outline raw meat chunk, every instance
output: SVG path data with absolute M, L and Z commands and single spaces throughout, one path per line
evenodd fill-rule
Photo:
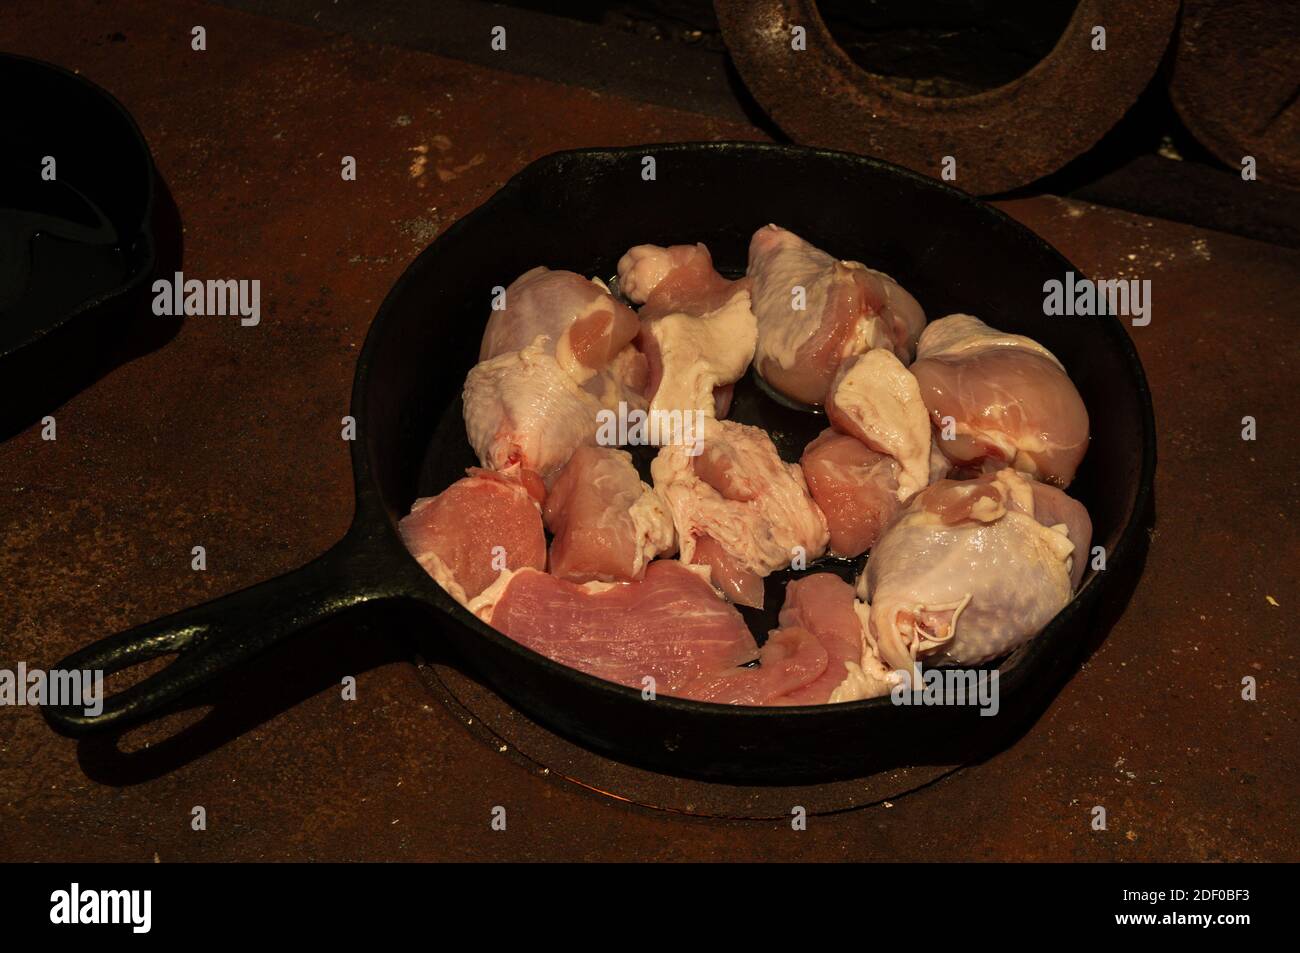
M 695 412 L 712 417 L 726 416 L 734 383 L 745 373 L 753 357 L 757 336 L 756 320 L 751 309 L 747 280 L 730 281 L 716 272 L 705 245 L 662 247 L 646 244 L 634 247 L 619 261 L 619 288 L 635 302 L 645 302 L 640 311 L 641 329 L 637 342 L 648 363 L 645 393 L 651 413 L 676 414 Z
M 1009 466 L 1061 487 L 1069 486 L 1086 451 L 1089 438 L 1088 414 L 1078 392 L 1055 355 L 1030 338 L 1001 332 L 968 315 L 952 315 L 931 323 L 919 339 L 918 360 L 911 366 L 936 431 L 944 432 L 945 418 L 951 418 L 953 439 L 941 439 L 938 444 L 947 457 L 959 467 L 994 470 Z
M 893 458 L 899 463 L 896 494 L 903 502 L 929 484 L 931 437 L 928 415 L 916 379 L 891 351 L 879 349 L 846 359 L 833 381 L 826 408 L 828 418 L 835 429 L 856 438 L 869 448 Z
M 750 286 L 747 279 L 729 280 L 715 270 L 707 247 L 702 244 L 664 247 L 646 244 L 633 247 L 618 262 L 619 290 L 633 303 L 642 306 L 638 314 L 643 321 L 674 313 L 702 315 L 717 311 Z
M 543 345 L 580 384 L 605 365 L 635 337 L 639 329 L 638 318 L 632 310 L 614 298 L 602 284 L 584 278 L 576 273 L 537 267 L 525 273 L 505 289 L 505 308 L 491 312 L 482 340 L 479 361 L 485 360 L 535 344 Z
M 825 431 L 806 447 L 801 463 L 812 494 L 828 520 L 831 552 L 846 557 L 857 556 L 871 548 L 879 534 L 907 500 L 931 481 L 933 445 L 927 413 L 915 379 L 890 350 L 877 349 L 845 359 L 836 375 L 825 407 L 834 430 Z
M 708 421 L 701 453 L 693 456 L 689 447 L 668 446 L 661 449 L 651 467 L 656 490 L 668 505 L 676 528 L 683 563 L 707 563 L 730 597 L 744 605 L 762 605 L 762 577 L 787 566 L 798 556 L 810 561 L 823 554 L 830 535 L 825 518 L 808 493 L 800 466 L 783 462 L 767 434 L 761 429 L 723 420 Z
M 532 473 L 549 482 L 578 446 L 594 444 L 601 410 L 617 411 L 620 401 L 635 409 L 645 407 L 636 385 L 645 386 L 645 362 L 630 345 L 640 326 L 634 311 L 615 299 L 603 285 L 576 274 L 538 267 L 522 275 L 505 290 L 505 308 L 490 315 L 481 346 L 479 363 L 470 371 L 463 389 L 463 410 L 467 434 L 484 468 Z
M 602 678 L 640 689 L 646 687 L 644 679 L 653 677 L 656 694 L 679 694 L 686 686 L 702 678 L 753 661 L 759 654 L 754 639 L 737 611 L 719 597 L 699 573 L 673 560 L 658 560 L 650 564 L 641 582 L 575 584 L 545 573 L 524 569 L 498 583 L 499 590 L 479 608 L 480 617 L 511 638 L 558 662 Z
M 876 348 L 890 348 L 905 364 L 910 361 L 926 317 L 916 300 L 888 276 L 852 261 L 838 261 L 790 232 L 773 224 L 757 230 L 751 240 L 747 275 L 752 281 L 752 308 L 757 319 L 758 339 L 755 363 L 757 372 L 774 390 L 800 403 L 823 404 L 834 377 L 843 359 Z
M 870 449 L 856 438 L 828 429 L 808 444 L 801 459 L 801 466 L 813 499 L 825 515 L 829 529 L 829 550 L 836 555 L 846 557 L 858 556 L 872 547 L 884 528 L 902 508 L 897 492 L 900 467 L 894 458 Z
M 823 704 L 862 699 L 887 693 L 889 687 L 888 674 L 883 665 L 869 649 L 864 636 L 863 620 L 857 611 L 854 588 L 831 573 L 815 573 L 795 580 L 787 586 L 784 604 L 779 616 L 780 631 L 803 629 L 814 634 L 827 652 L 828 662 L 825 671 L 819 676 L 779 698 L 779 704 Z
M 681 697 L 721 704 L 756 706 L 776 704 L 801 704 L 795 701 L 784 701 L 792 693 L 819 679 L 827 670 L 829 658 L 826 648 L 813 633 L 801 628 L 788 628 L 772 632 L 759 652 L 760 666 L 715 671 L 693 681 L 682 690 Z
M 815 573 L 790 582 L 779 618 L 779 628 L 770 633 L 760 652 L 758 667 L 718 672 L 687 686 L 687 697 L 735 705 L 812 705 L 857 700 L 887 693 L 891 684 L 890 675 L 867 645 L 852 586 L 830 573 Z
M 416 499 L 409 514 L 399 522 L 399 532 L 408 549 L 439 584 L 462 604 L 466 604 L 495 582 L 501 572 L 528 567 L 543 570 L 546 558 L 546 543 L 538 505 L 523 487 L 484 470 L 471 469 L 466 476 L 436 496 Z
M 606 581 L 631 581 L 642 578 L 650 559 L 675 547 L 675 533 L 667 509 L 654 490 L 641 481 L 628 453 L 613 448 L 580 447 L 560 472 L 547 497 L 543 511 L 546 526 L 554 535 L 550 556 L 550 572 L 571 582 Z
M 877 542 L 859 584 L 870 605 L 868 640 L 890 668 L 912 670 L 915 660 L 924 658 L 931 664 L 976 665 L 1003 656 L 1038 633 L 1068 602 L 1079 574 L 1074 571 L 1088 551 L 1090 524 L 1080 504 L 1010 468 L 968 481 L 943 480 L 922 491 Z

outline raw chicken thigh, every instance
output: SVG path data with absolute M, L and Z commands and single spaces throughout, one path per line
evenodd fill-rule
M 789 398 L 807 404 L 823 404 L 840 363 L 846 358 L 876 348 L 889 348 L 905 363 L 910 361 L 926 317 L 916 300 L 888 276 L 852 261 L 839 261 L 779 226 L 768 225 L 754 233 L 749 249 L 748 276 L 752 281 L 752 306 L 759 327 L 755 369 L 769 386 Z M 802 310 L 795 290 L 803 289 Z
M 938 440 L 939 447 L 954 464 L 977 471 L 1011 467 L 1061 487 L 1069 486 L 1088 446 L 1089 419 L 1080 395 L 1055 355 L 1030 338 L 997 331 L 971 315 L 952 315 L 931 323 L 920 338 L 917 361 L 911 365 L 935 429 L 942 434 L 946 417 L 954 423 L 955 438 Z
M 806 448 L 801 462 L 811 493 L 828 520 L 831 552 L 850 558 L 870 549 L 883 528 L 910 498 L 930 482 L 932 438 L 928 416 L 915 378 L 890 350 L 876 349 L 846 359 L 835 376 L 825 409 L 834 429 L 825 431 Z
M 725 415 L 729 407 L 733 383 L 743 375 L 752 360 L 757 338 L 757 323 L 751 310 L 747 278 L 732 282 L 715 271 L 707 247 L 701 244 L 664 247 L 649 245 L 634 246 L 619 260 L 619 290 L 635 303 L 641 304 L 638 344 L 648 363 L 648 377 L 645 392 L 652 413 L 699 411 L 710 417 Z
M 676 527 L 682 562 L 710 565 L 713 582 L 735 602 L 752 606 L 763 605 L 763 577 L 790 564 L 800 554 L 809 562 L 824 553 L 829 537 L 826 519 L 809 494 L 799 465 L 782 462 L 769 436 L 761 429 L 724 420 L 707 423 L 702 451 L 695 456 L 691 447 L 669 446 L 662 448 L 651 466 L 655 489 L 668 505 Z
M 642 689 L 644 678 L 654 678 L 656 693 L 681 695 L 686 685 L 755 660 L 760 652 L 738 611 L 719 598 L 700 573 L 674 560 L 657 560 L 649 566 L 642 581 L 616 584 L 588 583 L 581 586 L 529 568 L 504 578 L 483 598 L 479 617 L 513 639 L 558 662 L 611 681 Z
M 604 286 L 573 273 L 536 268 L 522 275 L 505 290 L 505 308 L 491 314 L 480 349 L 480 362 L 468 373 L 463 392 L 465 426 L 471 443 L 484 467 L 496 470 L 531 472 L 549 481 L 578 446 L 594 444 L 600 410 L 615 410 L 620 400 L 639 407 L 644 403 L 628 384 L 645 373 L 631 344 L 640 327 L 635 313 L 612 296 Z
M 666 508 L 654 490 L 641 481 L 628 452 L 610 448 L 580 446 L 560 472 L 546 499 L 543 511 L 546 527 L 555 535 L 550 553 L 550 571 L 558 577 L 579 583 L 591 581 L 633 581 L 643 577 L 647 564 L 658 554 L 672 550 L 675 544 L 674 526 Z
M 491 312 L 480 348 L 479 361 L 522 349 L 541 340 L 565 370 L 581 384 L 589 379 L 635 337 L 639 329 L 638 317 L 631 309 L 614 298 L 602 284 L 568 271 L 555 271 L 539 266 L 523 274 L 504 290 L 504 308 Z
M 1006 469 L 967 481 L 942 480 L 918 494 L 901 517 L 888 528 L 875 547 L 859 585 L 870 605 L 868 640 L 889 668 L 911 671 L 918 658 L 933 664 L 977 665 L 1002 656 L 1037 634 L 1066 604 L 1082 575 L 1091 535 L 1091 523 L 1083 507 L 1056 488 L 1036 483 L 1015 470 Z
M 471 469 L 466 476 L 436 496 L 416 500 L 410 513 L 399 522 L 399 532 L 408 549 L 431 576 L 457 601 L 466 604 L 495 582 L 501 572 L 528 567 L 544 569 L 546 560 L 546 541 L 537 503 L 523 487 L 489 471 Z

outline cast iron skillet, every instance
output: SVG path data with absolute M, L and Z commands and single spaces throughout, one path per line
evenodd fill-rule
M 356 488 L 356 518 L 346 536 L 323 556 L 294 572 L 98 642 L 62 661 L 59 668 L 118 670 L 168 653 L 177 656 L 167 667 L 106 700 L 101 715 L 88 718 L 80 709 L 46 708 L 47 718 L 61 732 L 75 736 L 141 719 L 325 617 L 360 603 L 401 599 L 418 606 L 431 636 L 452 644 L 472 669 L 520 709 L 563 734 L 617 758 L 674 773 L 732 781 L 789 782 L 861 775 L 899 760 L 922 762 L 943 746 L 971 751 L 982 738 L 1025 720 L 1080 656 L 1098 603 L 1118 593 L 1117 569 L 1135 562 L 1154 471 L 1154 422 L 1144 373 L 1126 331 L 1114 317 L 1044 318 L 1043 283 L 1073 269 L 1054 249 L 1009 218 L 955 189 L 871 158 L 806 148 L 748 143 L 688 143 L 557 153 L 531 164 L 476 211 L 454 224 L 408 268 L 379 309 L 359 361 L 351 403 L 360 434 L 352 449 Z M 636 243 L 706 242 L 723 271 L 743 270 L 749 235 L 767 222 L 778 222 L 841 257 L 859 259 L 894 276 L 918 298 L 929 316 L 969 311 L 1006 330 L 1032 335 L 1061 357 L 1092 414 L 1093 443 L 1071 492 L 1087 505 L 1108 563 L 1106 572 L 1090 572 L 1079 594 L 1037 637 L 1002 664 L 1000 715 L 981 719 L 971 707 L 896 707 L 886 698 L 836 705 L 765 709 L 719 706 L 664 697 L 645 702 L 638 692 L 551 662 L 483 624 L 451 599 L 406 552 L 394 527 L 416 497 L 441 491 L 475 461 L 464 436 L 459 396 L 464 377 L 476 358 L 493 288 L 538 264 L 608 277 L 622 251 Z M 737 391 L 734 417 L 768 427 L 785 457 L 794 458 L 825 421 L 775 404 L 748 381 Z M 655 157 L 656 179 L 643 180 L 644 156 Z
M 156 175 L 148 147 L 134 120 L 114 97 L 84 78 L 46 62 L 0 53 L 0 89 L 8 91 L 5 121 L 0 127 L 0 436 L 29 421 L 19 416 L 47 396 L 46 404 L 66 398 L 76 384 L 84 385 L 96 361 L 125 326 L 121 316 L 107 308 L 142 287 L 156 260 L 151 223 Z M 46 156 L 54 159 L 54 179 L 41 177 Z

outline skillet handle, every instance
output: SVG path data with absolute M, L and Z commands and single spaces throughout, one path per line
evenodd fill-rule
M 384 562 L 360 558 L 367 547 L 357 533 L 351 532 L 326 553 L 298 569 L 225 596 L 103 639 L 68 656 L 55 667 L 63 671 L 102 671 L 105 676 L 164 655 L 177 654 L 167 666 L 126 689 L 99 699 L 103 709 L 87 715 L 85 705 L 46 705 L 43 710 L 47 720 L 58 733 L 78 737 L 138 722 L 321 620 L 358 604 L 405 595 L 401 588 L 365 571 L 367 566 Z

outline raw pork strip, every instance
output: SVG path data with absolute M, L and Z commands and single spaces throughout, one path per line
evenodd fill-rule
M 721 704 L 755 706 L 801 703 L 782 700 L 803 687 L 820 679 L 827 670 L 829 659 L 827 651 L 816 635 L 804 629 L 790 628 L 772 631 L 759 653 L 760 663 L 758 667 L 721 670 L 710 673 L 690 683 L 679 693 L 681 697 Z
M 780 627 L 772 632 L 761 650 L 759 667 L 720 672 L 688 686 L 687 697 L 734 705 L 814 705 L 856 700 L 888 693 L 890 675 L 866 643 L 853 587 L 831 573 L 815 573 L 790 582 L 779 618 Z
M 647 686 L 643 679 L 653 677 L 657 694 L 679 695 L 682 688 L 702 677 L 743 665 L 758 657 L 758 647 L 738 612 L 719 597 L 701 575 L 673 560 L 652 561 L 641 582 L 578 585 L 541 572 L 522 570 L 503 582 L 494 604 L 483 609 L 483 618 L 509 637 L 558 662 L 608 680 L 639 689 Z
M 819 677 L 783 695 L 777 703 L 805 705 L 854 700 L 885 693 L 887 689 L 883 667 L 872 655 L 867 660 L 864 672 L 864 655 L 867 651 L 862 620 L 855 608 L 854 587 L 831 573 L 814 573 L 795 580 L 787 586 L 784 604 L 779 616 L 780 630 L 803 629 L 813 633 L 827 652 L 828 662 L 826 669 Z

